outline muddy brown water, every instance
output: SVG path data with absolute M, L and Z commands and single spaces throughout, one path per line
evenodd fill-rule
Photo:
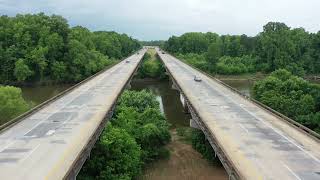
M 35 86 L 28 86 L 20 87 L 22 90 L 22 95 L 24 99 L 28 102 L 32 102 L 35 105 L 37 105 L 57 95 L 63 91 L 67 89 L 73 85 L 69 84 L 61 84 L 59 85 L 53 85 Z

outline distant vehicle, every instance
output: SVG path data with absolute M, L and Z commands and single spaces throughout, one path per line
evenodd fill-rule
M 126 63 L 130 63 L 130 60 L 126 60 Z
M 162 54 L 165 54 L 165 52 L 162 52 Z
M 194 81 L 199 82 L 203 81 L 202 80 L 200 77 L 195 75 L 194 77 Z

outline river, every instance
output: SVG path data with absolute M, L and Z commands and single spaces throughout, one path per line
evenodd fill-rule
M 253 86 L 254 82 L 253 80 L 237 79 L 229 79 L 225 78 L 227 79 L 222 79 L 220 80 L 227 84 L 236 89 L 242 93 L 248 96 L 251 96 L 251 89 Z
M 26 86 L 20 87 L 22 90 L 22 95 L 24 99 L 28 102 L 30 102 L 34 105 L 37 105 L 57 95 L 61 92 L 72 86 L 71 84 L 62 84 L 58 85 L 54 85 L 36 86 Z

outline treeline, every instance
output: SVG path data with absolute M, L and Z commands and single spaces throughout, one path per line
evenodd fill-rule
M 268 77 L 263 80 L 259 81 L 254 84 L 253 90 L 253 94 L 254 98 L 268 106 L 295 120 L 305 126 L 319 133 L 320 133 L 320 85 L 311 83 L 299 77 L 293 75 L 286 70 L 282 69 L 272 72 Z
M 149 78 L 164 79 L 167 77 L 165 73 L 166 71 L 155 50 L 156 49 L 148 49 L 148 50 L 144 55 L 141 66 L 138 70 L 138 74 L 137 77 L 140 78 Z
M 170 142 L 171 138 L 169 131 L 169 125 L 164 117 L 161 113 L 159 104 L 154 94 L 144 91 L 125 91 L 121 96 L 118 102 L 113 119 L 109 123 L 92 151 L 90 158 L 86 162 L 77 178 L 86 180 L 93 179 L 112 179 L 116 180 L 121 179 L 133 179 L 139 175 L 144 165 L 160 158 L 164 158 L 169 156 L 169 151 L 163 146 Z
M 124 34 L 119 34 L 115 32 L 105 32 L 107 31 L 91 32 L 86 28 L 79 26 L 70 28 L 66 19 L 56 15 L 48 16 L 42 13 L 36 14 L 16 15 L 15 17 L 1 16 L 0 21 L 0 84 L 6 84 L 16 82 L 24 82 L 55 81 L 62 82 L 66 81 L 71 82 L 77 82 L 102 69 L 107 65 L 111 64 L 113 60 L 122 58 L 127 56 L 141 46 L 138 41 Z
M 286 69 L 296 75 L 313 74 L 320 73 L 320 32 L 316 33 L 310 33 L 301 28 L 292 29 L 283 23 L 275 22 L 270 22 L 263 27 L 263 31 L 254 37 L 250 37 L 246 35 L 219 35 L 215 33 L 198 33 L 194 32 L 190 33 L 186 33 L 179 37 L 173 36 L 166 41 L 162 48 L 184 59 L 190 63 L 201 69 L 212 73 L 233 74 L 247 73 L 260 71 L 269 73 L 277 69 Z
M 152 41 L 140 41 L 140 43 L 144 46 L 160 46 L 158 47 L 162 46 L 161 47 L 164 45 L 165 41 L 163 40 L 154 40 Z

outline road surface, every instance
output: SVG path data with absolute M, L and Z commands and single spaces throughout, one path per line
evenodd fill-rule
M 121 91 L 137 66 L 146 50 L 142 49 L 139 54 L 135 54 L 126 59 L 131 61 L 129 63 L 123 61 L 87 82 L 76 88 L 66 95 L 56 100 L 34 114 L 28 117 L 14 126 L 0 134 L 0 180 L 12 180 L 21 179 L 26 180 L 49 179 L 62 179 L 65 175 L 98 126 L 104 118 L 105 114 L 109 111 Z
M 304 180 L 320 180 L 320 146 L 319 142 L 289 125 L 275 116 L 225 87 L 214 80 L 185 64 L 168 54 L 162 54 L 158 48 L 157 52 L 185 95 L 199 115 L 201 119 L 207 126 L 214 135 L 217 140 L 219 145 L 232 162 L 239 173 L 240 177 L 244 179 L 256 180 L 261 179 L 272 180 L 285 180 L 289 179 Z M 194 75 L 200 76 L 203 82 L 194 82 Z

